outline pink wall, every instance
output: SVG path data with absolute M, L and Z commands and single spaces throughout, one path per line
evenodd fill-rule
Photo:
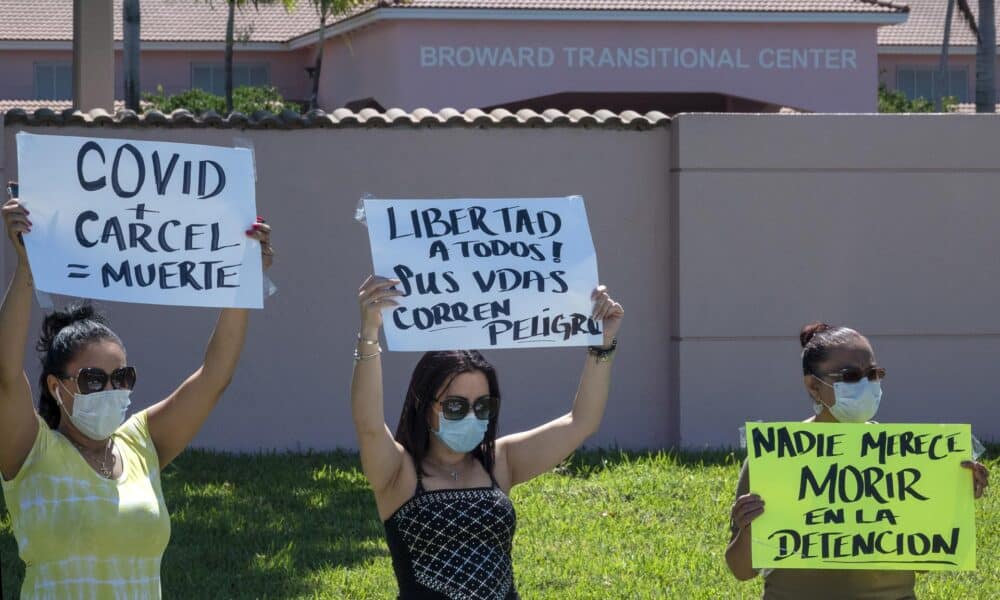
M 398 40 L 401 27 L 400 23 L 388 23 L 383 21 L 344 36 L 331 39 L 325 43 L 323 69 L 320 81 L 319 105 L 328 111 L 354 101 L 375 97 L 386 109 L 395 106 L 392 99 L 401 98 L 404 92 L 401 87 Z
M 524 22 L 478 22 L 416 21 L 396 25 L 383 23 L 350 35 L 351 52 L 341 39 L 328 42 L 328 55 L 338 66 L 339 83 L 324 81 L 323 105 L 333 107 L 354 99 L 374 96 L 383 106 L 405 108 L 479 107 L 564 92 L 716 92 L 815 111 L 869 112 L 875 109 L 874 82 L 878 79 L 874 25 L 814 25 L 792 24 Z M 485 59 L 492 50 L 510 47 L 515 65 L 482 66 L 476 52 Z M 642 49 L 645 59 L 632 51 L 632 66 L 618 57 L 618 49 Z M 612 48 L 613 62 L 601 63 L 601 48 Z M 667 61 L 667 68 L 650 68 L 650 56 Z M 653 48 L 698 49 L 697 54 L 681 50 L 669 55 Z M 797 63 L 793 50 L 808 60 Z M 722 58 L 728 49 L 729 62 Z
M 61 51 L 17 51 L 5 50 L 0 52 L 0 99 L 31 99 L 35 98 L 34 81 L 34 65 L 38 62 L 57 62 L 72 63 L 72 54 L 71 50 Z
M 141 84 L 143 91 L 155 91 L 157 85 L 161 83 L 168 95 L 191 89 L 191 63 L 223 63 L 222 51 L 146 51 L 141 57 Z M 306 49 L 293 52 L 235 51 L 234 63 L 266 64 L 270 66 L 271 81 L 287 99 L 307 99 L 311 89 L 305 66 L 311 65 L 314 59 L 314 52 Z M 0 99 L 34 99 L 34 63 L 39 62 L 72 62 L 71 51 L 6 51 L 0 51 Z M 122 99 L 122 60 L 120 50 L 115 57 L 115 98 Z

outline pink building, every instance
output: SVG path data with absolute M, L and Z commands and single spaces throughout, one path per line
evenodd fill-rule
M 404 3 L 380 2 L 335 22 L 328 29 L 320 85 L 320 106 L 328 111 L 337 107 L 459 108 L 657 110 L 668 113 L 691 111 L 777 111 L 784 107 L 808 112 L 870 112 L 876 110 L 876 88 L 879 81 L 912 97 L 934 95 L 940 86 L 964 103 L 973 99 L 975 39 L 958 14 L 954 20 L 948 75 L 942 83 L 936 77 L 946 2 L 937 0 L 683 0 L 412 0 Z M 4 0 L 0 5 L 0 108 L 49 106 L 65 107 L 71 92 L 72 0 Z M 175 93 L 195 87 L 221 93 L 226 4 L 187 0 L 143 0 L 141 88 Z M 310 71 L 318 51 L 318 16 L 305 0 L 291 14 L 276 5 L 238 11 L 235 84 L 274 84 L 287 99 L 304 101 L 311 90 Z M 121 2 L 115 1 L 116 97 L 121 97 Z

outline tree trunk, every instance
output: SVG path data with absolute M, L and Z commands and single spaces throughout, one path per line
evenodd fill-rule
M 236 0 L 228 0 L 228 13 L 225 46 L 224 70 L 225 86 L 225 105 L 227 114 L 233 113 L 233 56 L 234 34 L 234 27 L 236 4 Z
M 935 109 L 938 113 L 943 111 L 943 99 L 946 94 L 950 95 L 950 79 L 947 68 L 950 44 L 950 36 L 953 16 L 955 5 L 955 0 L 948 0 L 940 59 L 938 77 L 935 93 Z
M 996 51 L 996 32 L 994 10 L 994 0 L 979 0 L 979 20 L 978 27 L 980 38 L 977 48 L 976 65 L 976 113 L 996 113 L 995 65 L 997 60 Z
M 122 7 L 123 31 L 123 71 L 124 79 L 123 86 L 125 107 L 139 113 L 140 107 L 140 0 L 124 0 Z
M 325 44 L 326 14 L 321 15 L 319 34 L 319 45 L 312 76 L 312 91 L 309 106 L 311 111 L 318 108 L 318 97 L 322 60 Z

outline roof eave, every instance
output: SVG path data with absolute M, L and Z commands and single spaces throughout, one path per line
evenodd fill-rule
M 160 41 L 142 40 L 141 45 L 141 51 L 223 51 L 226 43 L 219 41 L 180 40 Z M 0 50 L 31 50 L 72 51 L 72 40 L 62 40 L 0 40 Z M 289 49 L 288 43 L 275 41 L 263 42 L 252 41 L 250 42 L 236 42 L 233 48 L 239 51 L 285 51 Z M 113 45 L 115 50 L 122 51 L 123 44 L 121 40 L 116 40 Z
M 940 55 L 941 49 L 941 44 L 912 44 L 908 45 L 896 44 L 884 44 L 880 43 L 878 46 L 878 55 Z M 972 45 L 949 45 L 949 54 L 954 55 L 976 55 L 976 46 Z M 1000 56 L 1000 49 L 998 49 L 998 56 Z
M 611 10 L 493 9 L 458 8 L 422 8 L 374 7 L 369 10 L 359 13 L 326 27 L 326 38 L 335 37 L 382 20 L 526 21 L 597 22 L 702 22 L 725 23 L 818 23 L 892 25 L 904 23 L 908 16 L 908 10 L 900 9 L 890 12 L 791 12 L 695 11 Z M 288 40 L 289 47 L 294 50 L 318 43 L 318 29 Z

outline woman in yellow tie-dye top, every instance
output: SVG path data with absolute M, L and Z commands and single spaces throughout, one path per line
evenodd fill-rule
M 243 346 L 247 324 L 247 310 L 223 309 L 208 345 L 203 365 L 167 398 L 125 420 L 137 371 L 128 364 L 123 342 L 88 305 L 77 306 L 46 316 L 38 346 L 42 361 L 38 413 L 33 408 L 30 386 L 23 369 L 33 291 L 32 277 L 21 237 L 31 233 L 30 213 L 12 197 L 1 208 L 6 231 L 19 259 L 0 311 L 0 469 L 3 491 L 26 572 L 21 598 L 123 598 L 160 598 L 160 562 L 170 534 L 170 523 L 160 486 L 160 470 L 174 459 L 194 437 L 230 381 Z M 260 218 L 246 234 L 261 242 L 264 267 L 271 265 L 270 229 Z

